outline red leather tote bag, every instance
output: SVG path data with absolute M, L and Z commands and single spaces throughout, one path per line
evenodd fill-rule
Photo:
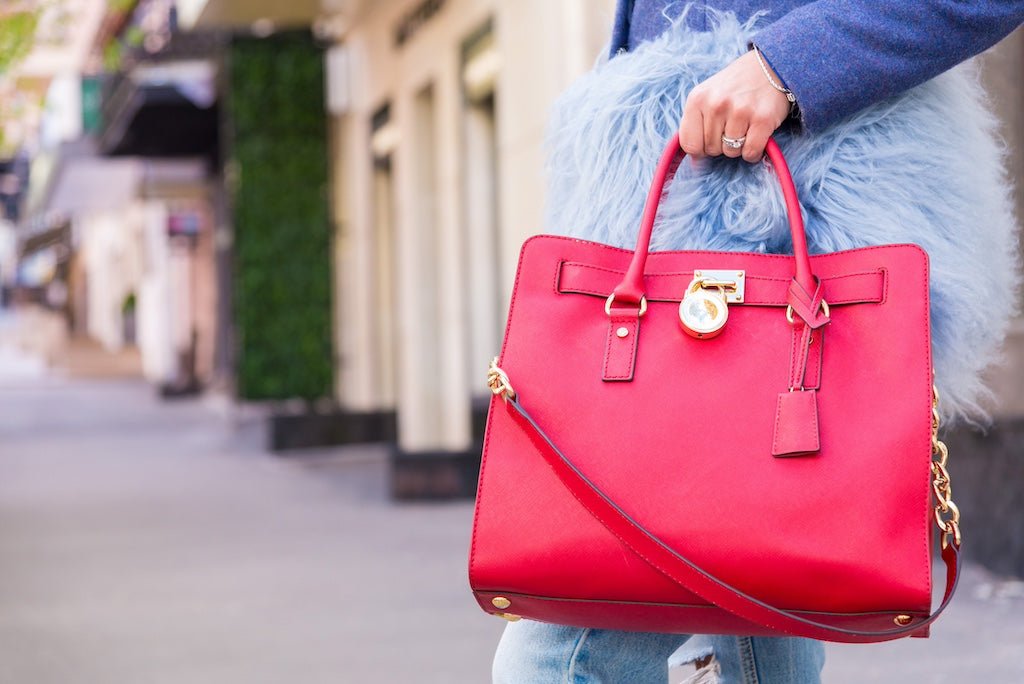
M 534 236 L 522 248 L 501 352 L 487 379 L 492 390 L 479 479 L 469 562 L 469 583 L 482 609 L 512 620 L 522 617 L 567 625 L 662 632 L 800 636 L 857 643 L 923 635 L 951 598 L 959 566 L 959 513 L 950 499 L 945 446 L 938 440 L 929 335 L 928 258 L 913 244 L 888 245 L 809 256 L 796 192 L 784 159 L 774 140 L 766 149 L 785 198 L 794 248 L 793 256 L 709 251 L 647 252 L 663 187 L 683 156 L 675 137 L 666 147 L 654 177 L 634 252 L 570 237 Z M 948 572 L 943 604 L 931 614 L 931 546 L 938 528 Z

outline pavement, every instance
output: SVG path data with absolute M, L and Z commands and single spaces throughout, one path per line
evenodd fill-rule
M 143 382 L 23 378 L 10 373 L 0 381 L 0 684 L 215 684 L 393 682 L 441 683 L 489 681 L 490 660 L 504 623 L 482 613 L 470 595 L 465 571 L 472 512 L 471 502 L 393 504 L 386 494 L 386 453 L 374 447 L 308 453 L 299 459 L 266 455 L 252 426 L 236 424 L 205 402 L 162 403 Z
M 469 593 L 465 569 L 472 514 L 471 501 L 396 504 L 387 497 L 387 463 L 384 448 L 368 446 L 310 451 L 283 457 L 264 452 L 258 424 L 226 403 L 209 400 L 164 403 L 139 379 L 96 380 L 49 373 L 34 360 L 0 344 L 0 684 L 228 684 L 293 683 L 456 684 L 489 682 L 491 657 L 505 623 L 481 613 Z M 1024 583 L 969 566 L 955 603 L 933 628 L 933 638 L 863 646 L 829 645 L 824 682 L 832 683 L 1024 683 Z M 671 682 L 678 684 L 686 674 L 674 670 Z

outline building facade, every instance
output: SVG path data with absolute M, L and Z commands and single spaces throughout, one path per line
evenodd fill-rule
M 571 81 L 592 66 L 608 36 L 614 2 L 458 0 L 393 0 L 373 3 L 343 2 L 314 21 L 314 29 L 334 42 L 327 55 L 328 104 L 332 127 L 335 299 L 337 400 L 348 415 L 394 411 L 397 418 L 394 491 L 399 497 L 471 489 L 487 393 L 482 381 L 489 360 L 498 353 L 519 246 L 526 237 L 543 229 L 543 135 L 551 102 Z M 1024 61 L 1021 36 L 1016 34 L 982 58 L 988 83 L 1006 127 L 1012 177 L 1018 178 L 1023 154 L 1016 125 L 1022 91 L 1018 84 Z M 1024 414 L 1021 386 L 1024 358 L 1019 324 L 1008 343 L 1008 367 L 992 375 L 999 398 L 995 410 L 1002 422 Z
M 19 69 L 22 74 L 39 72 L 43 65 L 54 65 L 45 108 L 34 143 L 32 186 L 21 231 L 22 252 L 49 250 L 59 255 L 58 267 L 47 288 L 61 298 L 48 304 L 67 321 L 69 365 L 72 348 L 98 346 L 109 353 L 137 350 L 138 367 L 134 369 L 167 395 L 192 394 L 215 378 L 216 300 L 211 172 L 217 151 L 214 68 L 209 47 L 182 38 L 171 46 L 173 6 L 172 0 L 145 0 L 116 8 L 100 1 L 88 29 L 76 33 L 74 60 L 59 54 L 44 59 L 34 52 Z
M 333 131 L 336 303 L 339 402 L 347 412 L 397 411 L 394 489 L 398 495 L 441 494 L 474 486 L 472 462 L 479 459 L 477 440 L 487 390 L 484 381 L 489 360 L 498 353 L 519 247 L 525 237 L 540 231 L 544 197 L 542 141 L 549 107 L 557 94 L 592 65 L 606 42 L 614 3 L 575 0 L 510 2 L 491 0 L 396 0 L 363 4 L 357 11 L 326 18 L 323 26 L 340 28 L 342 38 L 328 53 L 328 95 Z

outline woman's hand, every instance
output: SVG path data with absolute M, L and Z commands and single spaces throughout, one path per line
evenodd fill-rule
M 679 135 L 683 151 L 695 158 L 725 154 L 729 157 L 742 157 L 749 162 L 755 162 L 761 159 L 769 137 L 789 115 L 790 103 L 785 94 L 772 86 L 761 69 L 756 54 L 751 50 L 714 75 L 693 88 L 687 98 L 679 128 Z M 746 138 L 741 148 L 734 148 L 723 144 L 723 136 L 734 139 Z M 771 73 L 776 82 L 780 82 L 776 75 Z

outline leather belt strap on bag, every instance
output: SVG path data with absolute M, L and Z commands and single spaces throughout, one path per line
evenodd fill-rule
M 865 272 L 838 272 L 834 275 L 821 275 L 824 299 L 833 307 L 849 304 L 869 304 L 882 302 L 885 293 L 886 275 L 883 269 Z M 604 298 L 624 276 L 624 272 L 576 262 L 561 262 L 557 279 L 557 292 L 565 294 L 584 294 Z M 785 308 L 789 302 L 790 279 L 748 274 L 743 306 L 771 306 Z M 687 285 L 693 278 L 693 272 L 665 273 L 653 269 L 645 274 L 646 299 L 650 302 L 678 302 Z M 817 270 L 828 268 L 830 263 L 829 255 L 817 255 L 811 258 Z M 790 260 L 790 257 L 777 256 L 781 260 Z

